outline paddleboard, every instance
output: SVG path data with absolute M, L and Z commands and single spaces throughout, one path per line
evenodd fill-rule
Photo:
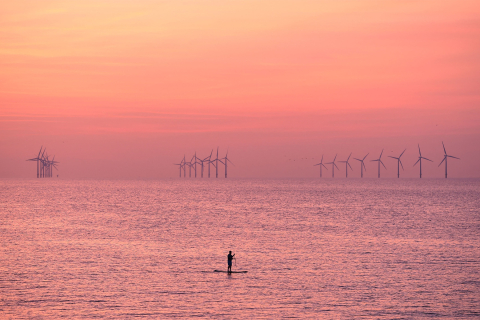
M 247 273 L 247 271 L 232 271 L 229 273 Z M 214 270 L 214 272 L 217 272 L 228 273 L 228 271 L 222 270 Z

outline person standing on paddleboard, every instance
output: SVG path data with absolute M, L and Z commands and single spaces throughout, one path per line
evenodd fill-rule
M 234 253 L 232 256 L 232 251 L 229 251 L 229 253 L 227 257 L 228 261 L 228 270 L 227 268 L 228 273 L 231 273 L 232 261 L 235 255 Z

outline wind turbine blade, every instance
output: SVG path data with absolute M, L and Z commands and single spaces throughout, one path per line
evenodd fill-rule
M 335 162 L 337 155 L 337 153 L 334 158 L 333 162 Z
M 404 169 L 403 164 L 402 163 L 400 159 L 398 160 L 402 168 L 403 171 Z
M 335 168 L 336 166 L 337 170 L 339 170 L 338 166 L 334 163 L 333 164 Z
M 350 168 L 352 171 L 353 169 L 349 163 L 347 161 L 347 164 Z
M 367 155 L 361 160 L 365 160 L 365 159 L 369 154 L 368 152 Z
M 356 160 L 361 161 L 363 161 L 357 158 L 354 158 Z
M 432 160 L 422 157 L 422 159 L 429 160 L 427 161 L 434 162 Z
M 406 150 L 405 148 L 404 151 L 400 154 L 399 158 L 403 155 Z
M 322 163 L 321 165 L 327 170 L 329 169 Z
M 397 159 L 398 158 L 391 156 L 387 156 L 391 158 Z
M 352 154 L 351 152 L 348 158 L 347 159 L 347 163 L 350 158 Z
M 447 157 L 446 154 L 440 163 L 439 166 L 444 162 Z
M 457 159 L 461 159 L 460 158 L 448 155 L 446 156 L 449 157 Z
M 225 158 L 226 160 L 227 161 L 231 163 L 231 164 L 235 166 L 231 160 L 227 158 Z
M 418 143 L 419 155 L 421 158 L 421 153 L 419 144 Z
M 380 162 L 383 166 L 386 170 L 386 167 L 382 161 L 380 159 Z
M 365 172 L 367 170 L 365 165 L 362 161 L 363 168 L 364 166 Z
M 443 142 L 442 140 L 442 144 L 444 151 L 445 155 L 447 155 L 445 147 Z
M 413 166 L 414 166 L 420 161 L 420 157 L 414 164 Z
M 380 159 L 383 153 L 384 149 L 383 148 L 379 157 L 379 159 Z

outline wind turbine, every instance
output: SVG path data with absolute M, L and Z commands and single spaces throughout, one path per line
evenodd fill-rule
M 444 157 L 442 161 L 440 162 L 439 167 L 445 160 L 445 178 L 447 178 L 447 159 L 448 157 L 457 159 L 461 159 L 447 154 L 446 151 L 445 147 L 443 143 L 443 142 L 442 140 L 442 144 L 444 151 Z
M 223 158 L 225 162 L 224 163 L 221 161 L 224 165 L 225 167 L 225 178 L 227 178 L 227 165 L 229 161 L 232 165 L 234 165 L 233 162 L 231 162 L 228 158 L 228 149 L 226 155 L 224 158 Z
M 313 165 L 316 166 L 318 166 L 316 165 L 320 166 L 320 178 L 322 178 L 322 167 L 323 167 L 328 170 L 326 166 L 323 164 L 323 156 L 322 154 L 321 162 L 317 164 Z
M 370 161 L 374 161 L 378 162 L 378 178 L 380 178 L 380 164 L 382 164 L 386 170 L 386 167 L 383 162 L 382 163 L 381 157 L 383 153 L 383 148 L 381 152 L 381 153 L 378 159 L 372 160 Z
M 336 164 L 335 163 L 336 158 L 337 154 L 336 154 L 332 162 L 328 163 L 325 164 L 332 164 L 332 178 L 334 178 L 334 170 L 336 166 L 337 170 L 339 170 Z
M 427 158 L 423 157 L 422 157 L 419 145 L 418 144 L 419 153 L 419 157 L 417 161 L 413 166 L 414 166 L 418 163 L 419 163 L 420 171 L 420 178 L 422 178 L 422 165 L 421 160 L 423 159 L 427 160 L 431 162 L 433 162 L 433 161 Z
M 404 170 L 403 165 L 400 158 L 401 158 L 401 157 L 406 150 L 406 149 L 399 155 L 401 156 L 397 157 L 389 156 L 389 157 L 397 160 L 397 178 L 399 178 L 399 171 L 400 165 L 402 166 L 402 170 Z
M 221 161 L 218 157 L 219 147 L 217 147 L 217 150 L 216 159 L 212 160 L 215 161 L 215 165 L 214 165 L 216 169 L 216 178 L 218 178 L 218 161 L 222 162 Z
M 46 162 L 45 156 L 46 148 L 45 148 L 40 158 L 40 177 L 43 178 L 45 177 L 45 160 Z
M 191 178 L 192 169 L 193 165 L 192 160 L 194 159 L 194 155 L 188 163 L 189 169 L 189 178 Z
M 364 163 L 365 158 L 367 157 L 369 153 L 366 153 L 368 154 L 364 157 L 362 158 L 364 159 L 353 158 L 356 160 L 357 160 L 361 162 L 361 178 L 363 178 L 363 170 L 364 168 L 366 172 L 366 167 Z
M 37 178 L 39 178 L 40 170 L 40 162 L 41 160 L 40 155 L 42 151 L 43 146 L 41 146 L 41 147 L 38 154 L 36 158 L 34 158 L 26 160 L 27 161 L 36 161 L 37 163 Z
M 211 154 L 203 160 L 206 161 L 208 158 L 208 178 L 210 178 L 210 165 L 214 162 L 211 159 L 211 157 L 213 153 L 213 149 L 212 148 Z
M 204 168 L 204 163 L 205 159 L 209 158 L 208 157 L 204 159 L 197 158 L 195 153 L 196 162 L 198 159 L 200 166 L 201 164 L 201 178 L 203 178 Z
M 182 160 L 183 164 L 184 178 L 186 178 L 186 168 L 187 162 L 186 164 L 185 153 L 184 156 Z
M 181 179 L 182 175 L 181 177 L 182 171 L 182 167 L 184 167 L 184 164 L 185 156 L 179 164 L 175 164 L 173 165 L 178 165 L 179 167 L 179 176 Z
M 349 165 L 349 160 L 351 156 L 352 153 L 350 153 L 350 154 L 346 161 L 338 161 L 346 164 L 346 178 L 348 178 L 348 168 L 349 166 L 351 170 L 353 170 L 350 164 Z
M 196 155 L 196 150 L 193 158 L 195 160 L 193 164 L 194 166 L 195 179 L 197 176 L 197 171 L 196 166 L 198 162 L 197 163 L 197 159 L 198 159 Z
M 59 162 L 54 160 L 55 158 L 55 156 L 54 156 L 51 162 L 51 166 L 52 166 L 50 175 L 52 178 L 53 174 L 53 168 L 55 168 L 58 172 L 58 167 L 57 169 L 56 164 L 60 163 Z

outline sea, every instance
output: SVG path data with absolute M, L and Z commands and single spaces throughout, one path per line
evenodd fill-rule
M 254 179 L 171 179 L 147 181 L 65 180 L 51 178 L 31 180 L 0 180 L 0 319 L 190 319 L 194 318 L 225 319 L 480 319 L 480 179 Z M 234 252 L 233 271 L 248 271 L 230 274 L 213 270 L 227 271 L 227 253 Z

